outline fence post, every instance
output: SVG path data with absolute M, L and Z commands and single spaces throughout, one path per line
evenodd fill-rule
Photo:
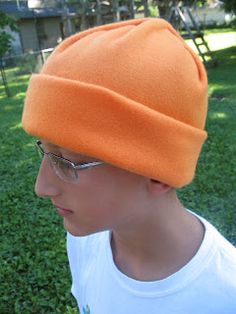
M 0 61 L 0 70 L 1 74 L 4 87 L 6 95 L 8 96 L 6 97 L 10 97 L 11 96 L 8 86 L 6 77 L 3 65 L 3 61 L 1 59 Z
M 42 62 L 42 66 L 45 62 L 45 60 L 44 51 L 42 50 L 40 50 L 40 54 Z

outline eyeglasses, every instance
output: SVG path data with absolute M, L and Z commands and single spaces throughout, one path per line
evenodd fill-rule
M 74 182 L 78 181 L 78 171 L 81 170 L 89 169 L 89 168 L 104 164 L 105 162 L 101 161 L 97 161 L 93 162 L 78 164 L 57 155 L 53 153 L 44 151 L 41 141 L 37 140 L 35 144 L 41 158 L 42 158 L 46 155 L 48 157 L 50 165 L 53 170 L 58 177 L 64 181 L 69 182 Z

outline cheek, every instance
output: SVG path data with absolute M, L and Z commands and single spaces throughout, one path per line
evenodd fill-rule
M 121 216 L 121 209 L 122 207 L 117 200 L 113 198 L 111 193 L 105 193 L 101 187 L 94 188 L 89 190 L 81 187 L 79 194 L 77 191 L 77 196 L 73 207 L 74 213 L 73 217 L 65 218 L 64 221 L 64 226 L 66 230 L 73 234 L 77 236 L 81 236 L 105 230 L 109 230 L 114 228 L 118 222 L 122 221 Z
M 99 221 L 107 222 L 116 217 L 119 213 L 121 207 L 122 209 L 122 199 L 119 197 L 117 189 L 115 184 L 111 182 L 108 183 L 102 180 L 101 180 L 95 182 L 94 183 L 89 190 L 85 188 L 84 193 L 88 190 L 87 195 L 83 194 L 83 203 L 85 210 L 89 217 L 97 219 Z
M 119 170 L 113 167 L 108 167 L 105 169 L 96 169 L 97 171 L 86 172 L 82 173 L 78 185 L 71 186 L 67 191 L 67 196 L 70 201 L 71 207 L 75 212 L 75 216 L 71 222 L 77 228 L 84 232 L 90 232 L 113 228 L 114 227 L 122 224 L 133 216 L 133 212 L 137 209 L 137 205 L 138 185 L 137 180 L 140 180 L 135 175 Z
M 81 223 L 88 224 L 93 224 L 102 227 L 107 228 L 111 227 L 117 222 L 121 220 L 124 213 L 125 213 L 126 209 L 128 203 L 129 193 L 126 186 L 124 186 L 124 180 L 121 180 L 122 178 L 110 176 L 104 173 L 99 175 L 87 176 L 81 177 L 80 184 L 77 189 L 71 192 L 71 194 L 76 195 L 75 202 L 73 208 L 75 208 L 78 219 Z
M 111 182 L 110 178 L 105 175 L 94 175 L 89 176 L 84 174 L 80 179 L 80 182 L 76 185 L 72 186 L 67 195 L 69 197 L 73 204 L 71 204 L 73 209 L 79 214 L 88 219 L 93 217 L 99 219 L 104 219 L 104 215 L 108 217 L 111 213 L 115 211 L 118 205 L 119 201 L 117 193 L 117 188 L 115 183 Z

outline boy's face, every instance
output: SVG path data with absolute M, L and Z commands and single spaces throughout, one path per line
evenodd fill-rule
M 71 212 L 64 216 L 64 226 L 67 231 L 74 235 L 85 235 L 104 230 L 120 229 L 126 226 L 131 226 L 133 222 L 141 212 L 146 198 L 145 189 L 148 179 L 141 176 L 124 170 L 108 164 L 102 165 L 84 170 L 78 172 L 79 179 L 76 183 L 63 181 L 57 176 L 50 166 L 47 156 L 45 156 L 40 167 L 35 186 L 35 192 L 40 197 L 49 197 L 54 205 L 58 207 L 70 210 Z M 83 157 L 79 154 L 57 147 L 42 140 L 43 147 L 45 152 L 50 152 L 70 160 L 76 163 L 97 161 L 96 159 L 88 157 Z

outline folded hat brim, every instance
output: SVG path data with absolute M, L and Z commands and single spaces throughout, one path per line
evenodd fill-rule
M 35 74 L 31 77 L 26 97 L 22 120 L 23 128 L 30 134 L 70 150 L 103 160 L 113 165 L 141 175 L 155 179 L 174 187 L 179 188 L 191 182 L 193 178 L 198 157 L 202 146 L 207 136 L 206 132 L 174 119 L 104 87 L 73 80 L 42 74 Z

